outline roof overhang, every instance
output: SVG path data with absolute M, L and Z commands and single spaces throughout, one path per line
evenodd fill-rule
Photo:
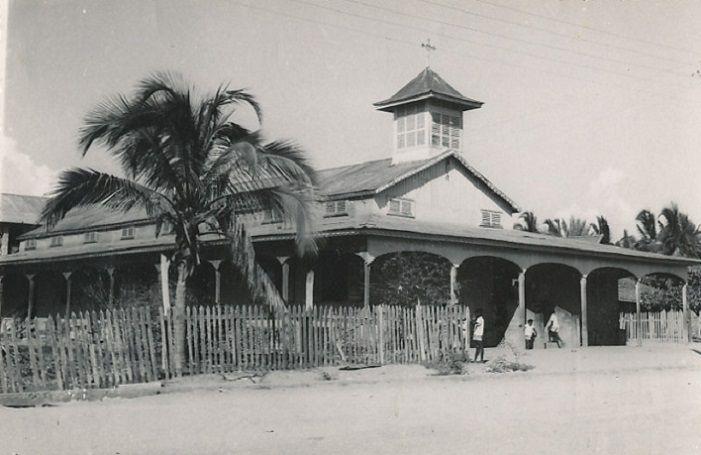
M 445 94 L 429 91 L 427 92 L 398 99 L 390 99 L 374 103 L 373 105 L 380 111 L 391 112 L 398 106 L 410 103 L 431 99 L 439 100 L 454 106 L 464 111 L 480 108 L 484 103 L 479 101 L 473 100 L 466 98 L 459 98 Z

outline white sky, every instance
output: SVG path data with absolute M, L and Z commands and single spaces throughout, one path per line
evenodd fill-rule
M 701 221 L 698 176 L 701 169 L 701 78 L 691 76 L 701 65 L 701 3 L 689 1 L 599 2 L 556 0 L 523 1 L 493 0 L 373 0 L 165 1 L 21 1 L 10 1 L 7 47 L 4 136 L 0 145 L 2 156 L 1 191 L 40 194 L 48 190 L 58 170 L 79 165 L 115 170 L 114 164 L 98 151 L 82 161 L 74 146 L 83 115 L 106 95 L 130 91 L 138 80 L 155 70 L 176 70 L 202 89 L 213 90 L 220 81 L 251 89 L 263 104 L 267 136 L 294 138 L 305 146 L 319 168 L 390 156 L 391 115 L 373 110 L 372 103 L 390 96 L 423 69 L 427 60 L 419 44 L 429 36 L 437 48 L 430 65 L 464 95 L 486 102 L 482 109 L 465 113 L 465 156 L 525 209 L 534 210 L 540 219 L 573 214 L 593 219 L 596 214 L 605 214 L 618 237 L 624 227 L 632 229 L 634 215 L 644 207 L 655 211 L 674 200 L 697 221 Z

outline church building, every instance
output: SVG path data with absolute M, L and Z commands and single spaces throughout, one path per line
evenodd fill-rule
M 388 303 L 435 305 L 463 304 L 485 313 L 485 346 L 494 346 L 504 339 L 522 348 L 524 321 L 532 318 L 540 335 L 551 310 L 559 315 L 561 337 L 571 346 L 605 345 L 619 343 L 618 281 L 629 276 L 639 281 L 649 274 L 665 274 L 686 282 L 687 268 L 698 261 L 600 244 L 598 238 L 564 238 L 512 229 L 522 208 L 483 174 L 470 159 L 469 139 L 463 136 L 463 125 L 470 112 L 484 104 L 465 96 L 428 67 L 392 96 L 373 105 L 390 119 L 394 138 L 392 154 L 386 158 L 319 171 L 318 232 L 319 254 L 311 260 L 295 256 L 295 229 L 265 212 L 247 222 L 258 260 L 289 304 L 367 306 Z M 19 236 L 19 251 L 0 257 L 0 315 L 39 316 L 93 308 L 103 304 L 155 303 L 169 306 L 174 292 L 168 257 L 174 246 L 173 235 L 155 236 L 155 224 L 140 210 L 117 213 L 95 206 L 73 211 L 50 230 L 41 225 Z M 207 258 L 190 279 L 190 303 L 234 305 L 251 302 L 244 281 L 230 261 L 221 239 L 211 238 L 205 251 Z

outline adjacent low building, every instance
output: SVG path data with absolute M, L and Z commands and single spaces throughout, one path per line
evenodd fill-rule
M 511 229 L 521 208 L 475 167 L 463 137 L 463 113 L 482 107 L 482 103 L 462 95 L 428 67 L 393 96 L 374 106 L 392 116 L 394 147 L 387 158 L 320 171 L 318 239 L 321 253 L 312 260 L 295 257 L 294 229 L 265 212 L 247 220 L 259 262 L 269 274 L 286 302 L 304 305 L 372 305 L 388 303 L 448 305 L 459 303 L 484 310 L 486 346 L 505 340 L 521 345 L 524 321 L 533 318 L 539 333 L 543 333 L 543 322 L 554 309 L 560 317 L 561 337 L 571 345 L 600 345 L 618 343 L 619 280 L 630 276 L 638 282 L 649 274 L 664 274 L 685 282 L 688 267 L 698 261 L 631 250 L 598 243 L 598 238 L 569 239 Z M 167 231 L 156 239 L 154 223 L 140 209 L 117 214 L 97 205 L 73 211 L 49 231 L 43 225 L 20 236 L 18 253 L 0 257 L 2 281 L 1 315 L 44 316 L 55 312 L 74 311 L 108 305 L 162 302 L 167 307 L 174 296 L 173 275 L 168 259 L 175 243 Z M 228 258 L 226 244 L 217 237 L 204 238 L 207 261 L 196 270 L 189 283 L 189 302 L 201 304 L 234 304 L 251 303 L 245 282 Z

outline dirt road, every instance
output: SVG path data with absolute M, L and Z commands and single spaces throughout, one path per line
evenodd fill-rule
M 687 350 L 658 355 L 666 361 L 658 366 L 652 355 L 645 363 L 617 350 L 614 355 L 631 358 L 633 367 L 592 368 L 609 354 L 605 351 L 580 353 L 540 353 L 531 359 L 535 364 L 546 362 L 555 371 L 504 374 L 499 376 L 439 377 L 379 381 L 371 384 L 350 384 L 332 381 L 308 387 L 259 389 L 251 388 L 202 390 L 133 399 L 113 399 L 100 402 L 76 402 L 49 408 L 0 409 L 0 449 L 2 453 L 41 454 L 55 453 L 136 454 L 272 453 L 276 454 L 345 453 L 451 454 L 456 453 L 517 454 L 697 454 L 701 453 L 701 356 Z M 561 362 L 559 371 L 551 366 Z M 574 374 L 571 365 L 580 366 Z

